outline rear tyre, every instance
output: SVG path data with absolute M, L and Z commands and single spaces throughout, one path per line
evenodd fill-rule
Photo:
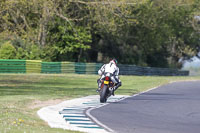
M 101 88 L 100 97 L 100 101 L 101 103 L 105 103 L 107 100 L 107 92 L 106 94 L 107 90 L 107 85 L 104 85 L 102 89 Z

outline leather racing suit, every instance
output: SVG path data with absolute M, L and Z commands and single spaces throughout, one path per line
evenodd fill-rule
M 112 92 L 114 96 L 114 91 L 118 89 L 117 88 L 121 86 L 122 84 L 119 78 L 119 69 L 116 65 L 115 62 L 111 61 L 107 64 L 105 64 L 99 69 L 98 73 L 101 77 L 101 78 L 97 80 L 98 86 L 99 90 L 100 89 L 101 83 L 101 79 L 105 78 L 105 77 L 107 74 L 111 76 L 112 77 L 110 77 L 113 83 L 115 83 L 115 87 L 114 85 Z

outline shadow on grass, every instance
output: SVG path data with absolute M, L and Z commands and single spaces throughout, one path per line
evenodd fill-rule
M 0 80 L 0 84 L 4 84 L 8 83 L 13 84 L 19 84 L 32 83 L 38 83 L 35 81 L 21 80 Z
M 11 95 L 64 95 L 68 96 L 73 95 L 78 95 L 83 93 L 86 94 L 91 94 L 95 93 L 95 89 L 93 88 L 73 88 L 61 87 L 45 86 L 47 87 L 41 86 L 15 86 L 17 87 L 9 86 L 0 86 L 0 96 Z

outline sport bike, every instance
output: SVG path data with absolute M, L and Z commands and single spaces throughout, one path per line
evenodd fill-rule
M 112 81 L 110 77 L 108 76 L 107 76 L 101 80 L 101 85 L 99 93 L 100 95 L 100 101 L 101 103 L 105 103 L 109 97 L 110 97 L 112 93 L 112 89 L 115 85 Z

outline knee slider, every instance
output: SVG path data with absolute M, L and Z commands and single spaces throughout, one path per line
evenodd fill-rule
M 121 82 L 117 83 L 120 85 L 118 86 L 122 86 L 122 83 Z

